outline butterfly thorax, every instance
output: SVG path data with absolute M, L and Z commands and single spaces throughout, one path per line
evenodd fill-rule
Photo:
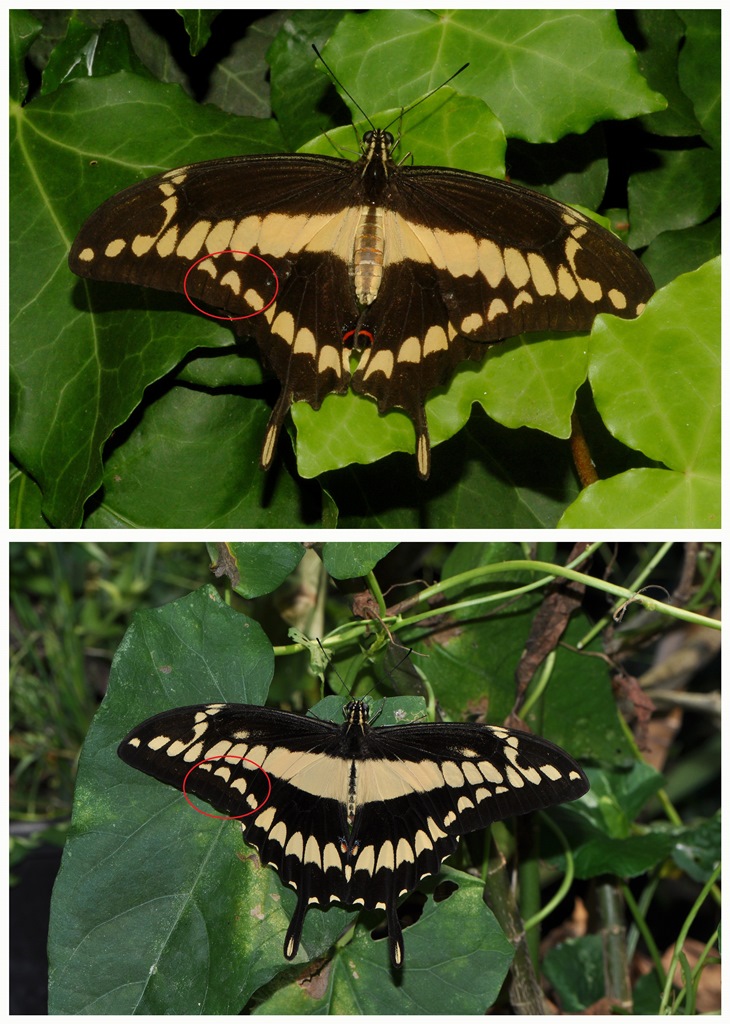
M 360 159 L 362 166 L 362 179 L 365 198 L 372 203 L 376 203 L 380 200 L 391 172 L 395 167 L 391 154 L 394 143 L 394 139 L 391 133 L 383 130 L 373 130 L 365 133 L 363 137 L 363 153 Z

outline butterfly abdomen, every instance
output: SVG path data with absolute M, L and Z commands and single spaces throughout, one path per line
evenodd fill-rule
M 363 306 L 369 305 L 376 299 L 382 278 L 384 258 L 384 233 L 382 208 L 375 206 L 363 206 L 359 223 L 355 234 L 353 258 L 351 272 L 354 289 L 359 303 Z

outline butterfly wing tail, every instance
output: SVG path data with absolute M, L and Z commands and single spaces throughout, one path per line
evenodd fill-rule
M 416 452 L 418 475 L 424 481 L 428 479 L 430 474 L 431 457 L 430 440 L 427 423 L 425 408 L 421 407 L 414 413 L 414 425 L 416 432 Z
M 284 954 L 287 960 L 291 960 L 296 956 L 299 947 L 304 921 L 308 908 L 307 898 L 305 893 L 301 892 L 298 896 L 296 908 L 289 925 L 284 942 Z
M 394 968 L 399 969 L 403 966 L 404 956 L 404 949 L 402 929 L 398 916 L 397 907 L 397 901 L 395 898 L 388 901 L 387 908 L 388 939 L 391 962 Z
M 292 398 L 290 393 L 283 390 L 273 409 L 266 428 L 260 456 L 260 465 L 263 470 L 269 470 L 275 456 L 281 428 L 291 406 Z

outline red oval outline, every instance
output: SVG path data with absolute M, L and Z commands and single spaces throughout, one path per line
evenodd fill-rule
M 261 765 L 251 759 L 238 755 L 223 754 L 201 760 L 195 763 L 185 775 L 182 786 L 182 792 L 189 806 L 201 815 L 220 820 L 238 820 L 259 812 L 266 804 L 270 798 L 272 786 L 270 776 Z M 191 773 L 202 764 L 219 759 L 236 759 L 250 762 L 265 775 L 268 785 L 268 792 L 262 803 L 252 810 L 236 816 L 226 816 L 210 814 L 201 810 L 193 804 L 188 795 L 186 789 L 187 780 Z
M 357 333 L 358 337 L 364 335 L 369 339 L 368 346 L 374 346 L 374 337 L 372 332 L 361 328 Z M 348 345 L 348 341 L 356 334 L 356 330 L 354 329 L 346 332 L 343 336 L 343 344 L 348 347 L 352 347 L 352 345 Z
M 274 268 L 264 259 L 256 254 L 242 250 L 234 250 L 228 249 L 206 254 L 192 263 L 185 274 L 183 285 L 184 294 L 188 302 L 199 312 L 208 317 L 225 321 L 236 321 L 250 318 L 262 313 L 271 306 L 276 299 L 279 291 L 279 278 Z M 226 253 L 237 253 L 246 256 L 251 256 L 263 263 L 273 273 L 276 284 L 274 295 L 268 303 L 261 309 L 249 314 L 236 317 L 228 316 L 222 316 L 210 313 L 198 306 L 190 297 L 187 290 L 187 279 L 192 270 L 200 263 L 205 260 Z

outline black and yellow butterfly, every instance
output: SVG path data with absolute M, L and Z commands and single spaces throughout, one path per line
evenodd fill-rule
M 399 164 L 393 158 L 394 139 L 389 130 L 366 131 L 358 161 L 311 155 L 240 156 L 197 163 L 166 172 L 123 190 L 99 207 L 83 225 L 70 251 L 69 266 L 79 276 L 187 294 L 228 314 L 237 335 L 256 338 L 262 359 L 282 385 L 265 433 L 260 464 L 268 469 L 274 457 L 279 433 L 292 402 L 303 401 L 318 409 L 327 394 L 352 391 L 375 398 L 380 412 L 402 408 L 415 423 L 418 472 L 425 480 L 430 472 L 430 444 L 424 404 L 430 392 L 450 379 L 460 362 L 482 359 L 489 343 L 537 330 L 576 331 L 588 329 L 599 312 L 636 318 L 655 289 L 650 275 L 630 249 L 595 222 L 564 204 L 517 185 L 466 171 Z M 351 372 L 351 353 L 360 353 L 357 368 Z
M 412 724 L 371 728 L 369 701 L 352 699 L 344 707 L 342 725 L 254 705 L 216 704 L 177 708 L 152 717 L 131 731 L 118 747 L 119 756 L 129 765 L 175 787 L 196 794 L 227 816 L 247 815 L 241 822 L 245 839 L 297 894 L 297 904 L 283 944 L 286 959 L 296 956 L 306 913 L 313 905 L 324 909 L 333 904 L 386 911 L 391 961 L 396 969 L 403 964 L 404 946 L 397 910 L 398 899 L 415 888 L 420 880 L 437 873 L 443 860 L 456 850 L 459 837 L 505 818 L 579 798 L 589 789 L 584 771 L 566 752 L 544 739 L 499 727 L 465 723 Z

